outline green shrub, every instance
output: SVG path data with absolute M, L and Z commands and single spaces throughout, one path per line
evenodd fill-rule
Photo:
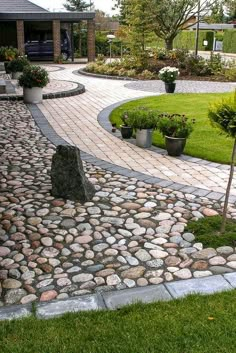
M 232 30 L 225 30 L 224 34 L 223 45 L 223 52 L 228 53 L 236 53 L 236 30 L 234 29 Z
M 26 88 L 40 87 L 41 88 L 45 87 L 49 82 L 49 77 L 47 71 L 43 68 L 39 66 L 33 65 L 29 65 L 24 68 L 23 74 L 20 76 L 19 81 L 19 85 Z
M 225 68 L 222 73 L 224 77 L 227 81 L 236 82 L 236 67 L 231 67 L 229 68 Z
M 148 108 L 142 107 L 138 107 L 125 113 L 127 115 L 129 120 L 129 124 L 134 130 L 151 129 L 156 129 L 158 121 L 158 112 L 154 110 L 149 110 Z
M 213 73 L 213 71 L 206 60 L 200 56 L 195 56 L 193 53 L 186 58 L 185 63 L 186 70 L 187 70 L 189 75 L 205 76 L 212 75 Z
M 19 56 L 19 53 L 18 49 L 17 49 L 13 47 L 0 47 L 0 61 L 11 61 Z
M 169 115 L 171 114 L 163 114 L 159 116 L 159 121 L 157 126 L 160 131 L 164 137 L 166 136 L 178 138 L 185 138 L 189 137 L 193 130 L 193 125 L 195 121 L 194 120 L 190 121 L 185 115 L 175 114 Z
M 233 137 L 236 137 L 236 91 L 230 98 L 219 100 L 221 101 L 217 102 L 210 107 L 208 116 L 213 124 L 220 128 L 224 131 L 229 135 Z
M 9 71 L 14 73 L 19 72 L 23 72 L 23 71 L 25 67 L 30 65 L 30 64 L 26 57 L 19 57 L 17 58 L 12 60 L 8 65 L 8 69 Z
M 145 80 L 150 80 L 155 78 L 155 74 L 152 72 L 148 70 L 145 70 L 141 72 L 138 76 L 140 79 Z

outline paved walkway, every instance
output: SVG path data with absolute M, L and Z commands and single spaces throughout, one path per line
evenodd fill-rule
M 57 100 L 44 101 L 39 107 L 51 125 L 60 136 L 69 142 L 76 145 L 82 150 L 100 159 L 131 170 L 141 172 L 149 176 L 157 177 L 174 182 L 202 188 L 216 192 L 224 192 L 228 178 L 228 168 L 215 164 L 209 164 L 205 165 L 181 160 L 164 155 L 158 154 L 153 150 L 144 150 L 129 143 L 118 139 L 100 126 L 97 120 L 98 114 L 105 108 L 113 104 L 126 99 L 132 99 L 145 96 L 157 95 L 158 92 L 153 93 L 134 90 L 124 87 L 128 82 L 121 81 L 100 79 L 76 75 L 72 72 L 79 69 L 81 65 L 64 66 L 65 70 L 55 71 L 50 73 L 52 79 L 79 82 L 86 86 L 86 93 L 80 96 L 70 97 Z M 234 178 L 231 195 L 236 195 L 236 178 Z M 203 82 L 206 87 L 208 87 L 208 82 Z

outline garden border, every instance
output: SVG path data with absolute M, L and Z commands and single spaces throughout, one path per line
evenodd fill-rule
M 120 308 L 137 302 L 148 303 L 163 301 L 168 301 L 184 297 L 188 295 L 195 294 L 205 295 L 236 289 L 236 272 L 220 275 L 215 275 L 207 277 L 197 278 L 182 280 L 156 285 L 152 285 L 145 287 L 141 287 L 105 292 L 99 292 L 92 294 L 47 302 L 40 302 L 23 305 L 17 305 L 0 308 L 0 321 L 4 320 L 21 319 L 30 316 L 34 316 L 39 319 L 50 319 L 71 312 L 75 313 L 83 311 L 112 310 Z
M 77 87 L 67 91 L 63 91 L 52 93 L 47 93 L 43 94 L 43 99 L 55 99 L 69 97 L 79 95 L 85 93 L 86 90 L 84 85 L 81 84 L 77 82 L 69 81 L 67 81 L 65 82 L 69 82 L 73 83 L 77 85 Z M 23 95 L 15 95 L 1 96 L 0 94 L 0 101 L 22 101 L 23 99 Z M 10 84 L 10 80 L 6 80 L 6 84 L 8 85 Z M 56 80 L 59 81 L 64 81 L 66 80 Z
M 96 78 L 100 78 L 116 80 L 131 81 L 140 81 L 137 79 L 132 78 L 125 76 L 119 76 L 105 75 L 93 73 L 88 72 L 83 69 L 78 69 L 80 70 L 76 70 L 73 72 L 71 73 L 78 75 L 82 75 Z

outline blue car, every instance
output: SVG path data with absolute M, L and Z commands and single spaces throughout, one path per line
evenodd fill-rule
M 25 53 L 28 56 L 29 60 L 49 60 L 53 59 L 53 38 L 52 31 L 47 31 L 39 30 L 26 34 Z M 61 53 L 64 60 L 68 60 L 71 55 L 71 42 L 67 31 L 62 29 L 61 32 Z

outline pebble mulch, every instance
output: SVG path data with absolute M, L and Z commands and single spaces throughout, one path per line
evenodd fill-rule
M 95 186 L 97 192 L 92 201 L 84 204 L 54 198 L 50 194 L 50 164 L 55 148 L 39 131 L 25 105 L 18 102 L 0 102 L 0 223 L 0 306 L 15 304 L 24 304 L 38 300 L 46 301 L 80 295 L 93 292 L 144 286 L 180 279 L 197 278 L 219 273 L 231 272 L 236 269 L 236 249 L 226 246 L 216 249 L 203 249 L 202 243 L 196 243 L 194 235 L 184 230 L 188 220 L 218 214 L 222 206 L 220 203 L 169 189 L 161 189 L 156 186 L 118 175 L 84 163 L 86 174 Z M 236 219 L 236 206 L 230 205 L 229 216 Z

